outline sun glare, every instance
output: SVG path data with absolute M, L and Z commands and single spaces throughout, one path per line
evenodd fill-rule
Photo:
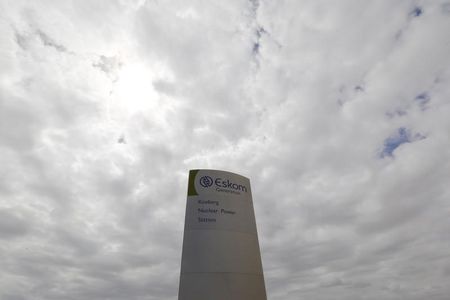
M 149 69 L 145 68 L 145 66 L 137 64 L 124 65 L 118 75 L 118 80 L 114 83 L 113 94 L 119 109 L 123 110 L 131 114 L 155 108 L 158 96 L 157 93 L 154 89 L 152 83 L 153 76 Z

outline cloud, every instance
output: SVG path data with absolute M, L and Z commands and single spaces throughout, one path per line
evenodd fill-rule
M 5 239 L 13 238 L 18 237 L 25 235 L 29 232 L 31 224 L 29 223 L 20 216 L 17 216 L 14 212 L 10 212 L 7 210 L 2 210 L 0 213 L 0 236 Z
M 89 1 L 16 2 L 0 4 L 0 195 L 0 276 L 0 299 L 177 299 L 188 169 L 209 168 L 229 170 L 248 176 L 251 180 L 268 295 L 270 299 L 446 299 L 449 293 L 448 222 L 449 131 L 450 57 L 448 2 L 381 1 L 370 3 L 349 0 L 334 4 L 321 1 L 233 1 L 218 3 L 171 1 Z

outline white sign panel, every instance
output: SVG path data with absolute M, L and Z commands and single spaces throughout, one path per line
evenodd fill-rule
M 215 170 L 190 170 L 185 222 L 179 294 L 179 300 L 266 300 L 266 295 L 256 226 L 249 179 L 233 173 Z

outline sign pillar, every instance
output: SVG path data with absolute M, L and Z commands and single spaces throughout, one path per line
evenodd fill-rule
M 214 170 L 190 170 L 189 179 L 185 221 L 179 292 L 179 300 L 266 300 L 266 294 L 259 246 L 249 178 L 229 172 Z

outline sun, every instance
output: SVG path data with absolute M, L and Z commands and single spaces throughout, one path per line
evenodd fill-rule
M 150 110 L 156 108 L 156 103 L 158 98 L 158 94 L 155 90 L 152 83 L 154 75 L 144 64 L 133 63 L 123 65 L 118 75 L 117 81 L 114 82 L 112 94 L 114 101 L 118 108 L 124 112 L 131 114 Z

